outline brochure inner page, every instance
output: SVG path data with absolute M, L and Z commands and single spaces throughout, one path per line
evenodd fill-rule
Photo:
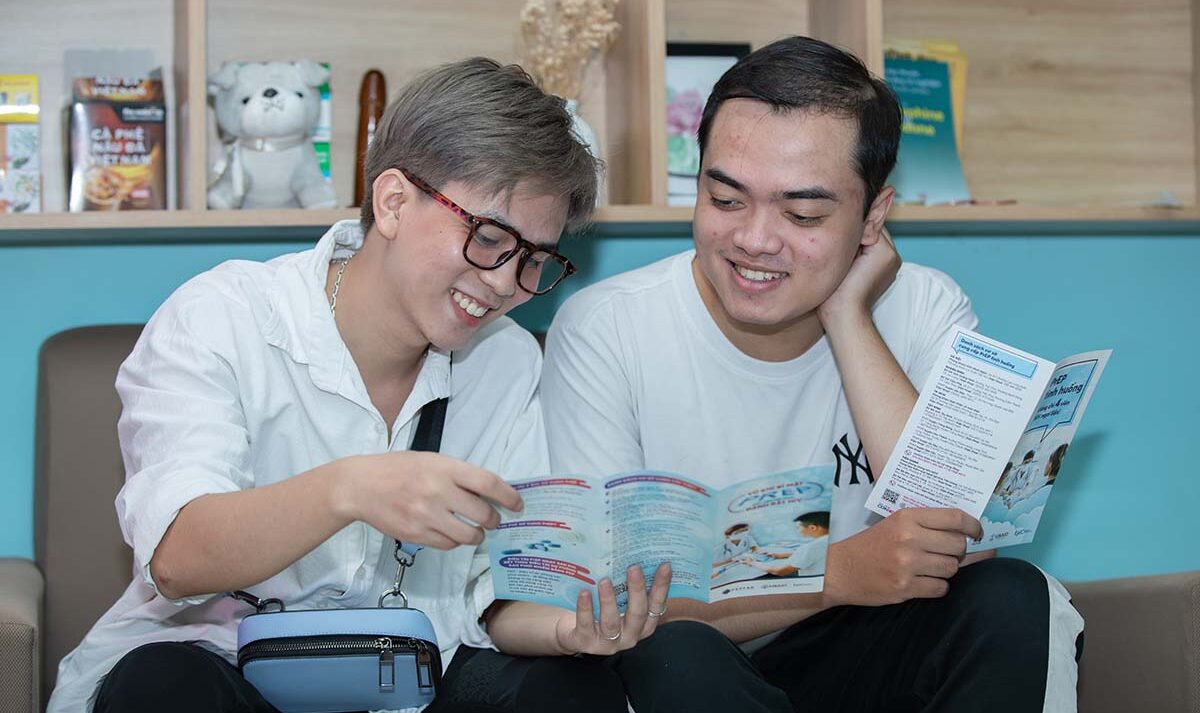
M 885 516 L 905 507 L 958 507 L 974 517 L 980 517 L 1003 468 L 1051 378 L 1055 364 L 966 330 L 957 330 L 948 338 L 899 440 L 867 502 L 867 508 Z
M 707 579 L 711 554 L 712 526 L 716 509 L 716 499 L 709 488 L 678 474 L 659 472 L 640 472 L 611 477 L 605 484 L 606 519 L 611 520 L 612 554 L 611 575 L 617 591 L 618 605 L 623 609 L 627 599 L 626 570 L 631 564 L 643 567 L 648 587 L 658 565 L 665 561 L 671 562 L 672 576 L 669 598 L 686 597 L 707 602 Z
M 757 594 L 822 591 L 835 467 L 831 465 L 793 470 L 756 478 L 717 492 L 680 474 L 651 471 L 619 474 L 598 482 L 579 476 L 546 477 L 512 482 L 526 503 L 522 514 L 503 512 L 501 527 L 487 536 L 496 598 L 540 602 L 573 610 L 580 590 L 587 587 L 595 594 L 599 580 L 611 576 L 622 611 L 628 600 L 626 571 L 629 566 L 641 566 L 649 587 L 658 564 L 669 561 L 673 570 L 669 597 L 685 597 L 706 602 Z
M 511 482 L 524 501 L 524 510 L 518 514 L 502 510 L 502 524 L 487 536 L 493 582 L 497 599 L 527 600 L 574 610 L 580 589 L 590 588 L 595 596 L 595 584 L 607 574 L 596 556 L 606 548 L 600 539 L 608 537 L 603 528 L 597 533 L 591 523 L 600 522 L 603 504 L 598 488 L 581 476 L 540 478 Z

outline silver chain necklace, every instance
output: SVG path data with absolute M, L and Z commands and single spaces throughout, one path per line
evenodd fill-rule
M 349 261 L 353 258 L 353 253 L 351 256 L 340 260 L 341 265 L 336 275 L 330 300 L 330 305 L 331 315 L 336 316 L 336 307 L 338 294 L 344 273 Z

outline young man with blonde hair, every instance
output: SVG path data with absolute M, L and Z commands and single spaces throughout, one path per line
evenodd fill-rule
M 448 671 L 432 707 L 438 711 L 607 711 L 625 704 L 599 665 L 564 653 L 612 654 L 653 633 L 670 574 L 651 592 L 633 591 L 624 619 L 617 614 L 612 583 L 601 583 L 598 602 L 582 597 L 576 612 L 522 603 L 496 604 L 481 540 L 500 521 L 496 506 L 519 508 L 522 500 L 505 480 L 545 472 L 548 466 L 542 414 L 535 394 L 541 357 L 534 338 L 503 314 L 553 287 L 573 269 L 556 247 L 562 233 L 588 221 L 596 197 L 596 162 L 574 135 L 562 99 L 544 94 L 520 68 L 477 58 L 432 69 L 404 88 L 381 121 L 366 161 L 366 196 L 360 220 L 336 223 L 312 249 L 261 263 L 232 260 L 182 285 L 153 316 L 116 380 L 123 407 L 118 430 L 128 478 L 117 499 L 118 518 L 135 557 L 136 575 L 124 594 L 61 663 L 50 712 L 275 712 L 234 666 L 238 622 L 253 610 L 221 593 L 249 589 L 259 598 L 278 598 L 292 610 L 373 607 L 395 582 L 394 540 L 425 546 L 403 581 L 408 601 L 431 618 Z M 422 409 L 448 397 L 440 453 L 409 450 Z M 505 657 L 492 646 L 527 658 Z

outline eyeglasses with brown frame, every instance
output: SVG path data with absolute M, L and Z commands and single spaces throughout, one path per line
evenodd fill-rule
M 474 215 L 458 205 L 420 178 L 401 167 L 400 172 L 416 187 L 460 217 L 470 227 L 462 250 L 464 259 L 474 267 L 484 270 L 498 269 L 514 257 L 518 257 L 517 284 L 523 290 L 533 295 L 544 295 L 577 270 L 568 259 L 554 250 L 539 246 L 523 238 L 517 230 L 499 221 Z

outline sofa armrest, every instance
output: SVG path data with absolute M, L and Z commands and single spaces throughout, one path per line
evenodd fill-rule
M 1177 574 L 1105 580 L 1067 585 L 1075 605 L 1085 619 L 1084 646 L 1080 667 L 1079 710 L 1084 713 L 1140 711 L 1200 713 L 1200 571 Z
M 44 581 L 41 573 L 32 561 L 22 559 L 0 558 L 0 702 L 0 708 L 6 711 L 25 711 L 39 713 L 41 642 L 39 626 L 42 606 Z

